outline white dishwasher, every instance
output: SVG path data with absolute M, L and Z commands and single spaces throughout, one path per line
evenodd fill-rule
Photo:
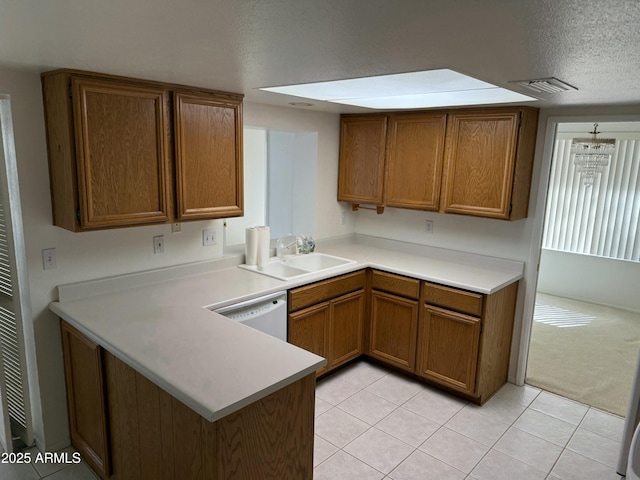
M 287 291 L 281 291 L 227 306 L 213 311 L 215 312 L 280 339 L 287 342 Z

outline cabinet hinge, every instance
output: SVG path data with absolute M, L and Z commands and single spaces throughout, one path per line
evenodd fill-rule
M 76 218 L 79 224 L 80 222 L 81 224 L 81 213 L 79 208 L 77 208 L 76 213 Z
M 73 97 L 72 85 L 70 82 L 68 85 L 68 95 L 69 99 L 72 99 Z
M 513 208 L 513 204 L 511 203 L 510 202 L 509 211 L 509 216 L 511 216 Z
M 522 113 L 522 112 L 519 113 L 518 128 L 520 128 L 521 127 L 523 114 Z

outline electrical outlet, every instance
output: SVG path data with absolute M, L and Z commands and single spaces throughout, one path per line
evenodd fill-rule
M 217 243 L 217 233 L 216 229 L 206 229 L 202 231 L 203 233 L 203 246 L 207 246 L 216 245 Z
M 49 270 L 57 268 L 57 265 L 55 248 L 51 248 L 42 250 L 43 266 L 43 270 Z
M 173 223 L 171 227 L 171 232 L 174 233 L 180 233 L 181 231 L 181 223 Z
M 433 232 L 433 221 L 431 220 L 426 220 L 426 231 L 428 234 L 432 234 Z
M 158 235 L 160 236 L 155 236 L 153 237 L 154 247 L 154 254 L 164 253 L 164 239 L 163 235 Z
M 341 225 L 345 225 L 347 220 L 346 217 L 346 213 L 347 212 L 343 211 L 341 213 Z

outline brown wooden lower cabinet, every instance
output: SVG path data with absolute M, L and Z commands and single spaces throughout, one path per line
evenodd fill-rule
M 94 471 L 104 479 L 109 478 L 110 466 L 109 445 L 107 431 L 107 417 L 105 384 L 103 372 L 103 350 L 67 323 L 62 321 L 62 338 L 64 355 L 65 373 L 71 441 Z
M 415 366 L 416 338 L 418 314 L 418 301 L 375 290 L 371 292 L 371 322 L 369 355 L 373 357 L 408 371 L 413 371 Z
M 481 322 L 479 318 L 427 305 L 419 321 L 416 373 L 426 378 L 468 394 L 473 395 L 475 390 L 475 385 Z
M 74 382 L 75 387 L 68 390 L 72 437 L 78 439 L 77 433 L 89 438 L 88 442 L 71 441 L 101 478 L 121 479 L 276 480 L 311 480 L 313 476 L 313 454 L 315 387 L 315 375 L 310 375 L 215 422 L 210 422 L 62 321 L 67 384 Z M 86 372 L 99 373 L 99 381 L 88 382 Z M 106 392 L 106 400 L 102 409 L 93 403 Z M 96 450 L 100 459 L 96 462 L 90 460 Z M 81 414 L 88 408 L 93 412 L 89 417 Z
M 364 309 L 364 290 L 356 291 L 289 314 L 289 342 L 323 357 L 327 359 L 327 365 L 317 370 L 318 376 L 350 360 L 359 356 L 363 353 L 362 340 Z
M 488 295 L 483 295 L 423 281 L 421 300 L 422 306 L 420 314 L 417 342 L 417 361 L 415 373 L 430 381 L 459 392 L 481 405 L 507 381 L 518 283 L 514 283 Z

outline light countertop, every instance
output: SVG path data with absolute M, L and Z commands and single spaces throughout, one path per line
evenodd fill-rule
M 94 341 L 210 421 L 215 421 L 311 373 L 327 362 L 323 358 L 221 316 L 209 310 L 277 291 L 285 290 L 325 278 L 370 267 L 481 293 L 489 294 L 523 277 L 523 263 L 367 237 L 319 242 L 318 251 L 355 260 L 354 264 L 304 276 L 291 281 L 283 281 L 239 268 L 233 261 L 220 261 L 172 268 L 58 287 L 60 301 L 51 303 L 49 308 Z

